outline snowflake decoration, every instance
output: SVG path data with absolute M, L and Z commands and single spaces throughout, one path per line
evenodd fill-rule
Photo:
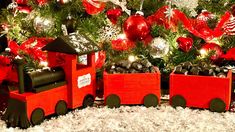
M 109 22 L 109 23 L 98 31 L 98 32 L 100 36 L 99 38 L 101 42 L 106 41 L 110 41 L 116 38 L 118 38 L 116 37 L 120 34 L 121 30 L 120 28 L 114 25 Z
M 163 13 L 165 13 L 167 18 L 170 19 L 174 14 L 174 10 L 173 12 L 174 9 L 170 7 L 168 8 L 167 8 L 165 12 Z

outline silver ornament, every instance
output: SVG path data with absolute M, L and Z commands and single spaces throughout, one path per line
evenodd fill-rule
M 149 47 L 150 45 L 150 55 L 154 58 L 161 58 L 165 56 L 167 53 L 168 55 L 169 49 L 169 45 L 166 40 L 160 37 L 156 37 L 158 38 L 154 38 L 150 44 Z
M 47 32 L 51 30 L 53 28 L 54 24 L 52 20 L 50 19 L 45 18 L 38 16 L 34 19 L 33 27 L 34 25 L 35 30 L 39 33 L 43 32 Z

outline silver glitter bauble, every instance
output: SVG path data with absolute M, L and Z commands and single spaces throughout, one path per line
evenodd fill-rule
M 45 18 L 37 16 L 34 20 L 33 27 L 34 25 L 35 30 L 39 33 L 43 32 L 47 32 L 51 30 L 53 28 L 54 24 L 52 20 L 50 19 Z
M 150 45 L 150 55 L 154 58 L 161 58 L 165 56 L 167 53 L 168 55 L 169 49 L 169 45 L 166 40 L 160 37 L 156 37 L 158 38 L 154 38 L 150 44 L 149 47 Z

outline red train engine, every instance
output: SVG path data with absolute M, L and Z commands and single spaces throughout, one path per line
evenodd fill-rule
M 96 89 L 96 80 L 95 57 L 95 52 L 99 50 L 99 47 L 88 39 L 83 36 L 79 35 L 72 35 L 68 36 L 63 36 L 58 38 L 52 42 L 46 45 L 43 49 L 48 51 L 48 58 L 49 66 L 52 67 L 50 70 L 46 69 L 44 70 L 31 72 L 27 73 L 23 73 L 23 60 L 15 60 L 18 65 L 19 87 L 19 92 L 18 90 L 10 92 L 10 96 L 7 109 L 4 114 L 3 119 L 7 122 L 9 126 L 18 126 L 22 128 L 26 128 L 31 125 L 36 125 L 40 123 L 44 120 L 44 117 L 53 114 L 61 115 L 66 113 L 68 109 L 72 109 L 83 106 L 91 106 L 94 101 Z M 86 55 L 87 59 L 86 64 L 81 64 L 78 57 L 82 55 Z

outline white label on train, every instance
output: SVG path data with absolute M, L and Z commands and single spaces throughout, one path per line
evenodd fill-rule
M 91 74 L 85 74 L 87 75 L 79 76 L 77 82 L 78 80 L 78 88 L 81 88 L 87 86 L 91 84 Z

